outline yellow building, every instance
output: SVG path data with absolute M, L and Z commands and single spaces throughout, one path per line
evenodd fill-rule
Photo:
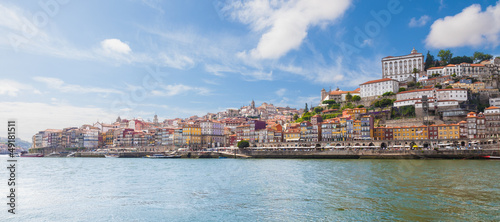
M 300 129 L 294 128 L 296 129 L 290 129 L 285 131 L 284 135 L 285 137 L 285 141 L 288 142 L 298 142 L 300 139 Z
M 361 139 L 361 121 L 359 120 L 355 120 L 353 123 L 353 138 L 356 139 Z
M 460 129 L 459 124 L 450 124 L 448 125 L 444 124 L 442 124 L 438 126 L 439 139 L 458 139 L 460 138 L 459 131 Z
M 114 130 L 110 129 L 103 135 L 103 140 L 107 146 L 111 146 L 113 145 L 114 135 Z
M 402 139 L 407 138 L 407 133 L 409 132 L 405 131 L 408 129 L 404 127 L 393 127 L 394 132 L 393 133 L 393 139 L 396 140 L 404 140 Z
M 196 125 L 188 125 L 183 127 L 183 133 L 184 143 L 189 146 L 197 146 L 201 144 L 201 127 Z
M 425 125 L 421 125 L 423 126 L 414 126 L 410 127 L 410 139 L 415 140 L 419 140 L 428 139 L 428 127 Z
M 472 91 L 473 93 L 477 93 L 482 90 L 484 90 L 486 86 L 484 82 L 480 82 L 468 83 L 470 84 L 463 82 L 455 82 L 457 83 L 450 84 L 453 88 L 457 88 L 468 89 Z
M 384 140 L 385 138 L 385 131 L 386 127 L 374 127 L 373 135 L 373 139 L 376 140 Z
M 410 126 L 398 127 L 394 127 L 394 132 L 393 134 L 394 140 L 419 140 L 428 139 L 428 130 L 427 126 L 423 125 L 421 126 Z
M 340 123 L 338 119 L 337 119 L 332 122 L 332 139 L 335 141 L 339 141 L 342 136 L 342 131 L 341 133 L 342 126 L 341 128 Z

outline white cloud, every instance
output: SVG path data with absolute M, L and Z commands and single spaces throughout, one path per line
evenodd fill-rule
M 315 60 L 311 62 L 306 62 L 304 67 L 287 65 L 289 66 L 277 65 L 276 68 L 283 71 L 302 76 L 308 80 L 318 83 L 325 84 L 329 84 L 333 83 L 343 87 L 358 87 L 360 83 L 366 82 L 366 81 L 380 78 L 380 59 L 382 56 L 378 55 L 369 59 L 361 57 L 350 58 L 356 61 L 357 65 L 353 68 L 345 65 L 350 63 L 345 61 L 343 56 L 335 56 L 331 54 L 329 59 L 334 63 L 330 64 L 326 64 Z
M 161 53 L 159 57 L 160 57 L 160 59 L 163 63 L 164 64 L 170 67 L 178 69 L 187 69 L 193 67 L 195 63 L 192 58 L 189 57 L 185 55 L 182 55 L 175 53 L 171 56 L 169 56 L 165 53 Z
M 66 92 L 83 93 L 81 94 L 88 93 L 103 93 L 122 94 L 123 92 L 119 90 L 113 89 L 104 88 L 92 87 L 86 87 L 78 85 L 65 83 L 63 80 L 57 78 L 45 77 L 33 77 L 34 80 L 39 82 L 44 83 L 50 88 L 58 90 L 62 92 Z
M 206 64 L 205 67 L 205 71 L 206 71 L 213 74 L 213 75 L 220 76 L 224 76 L 223 72 L 224 73 L 233 73 L 237 72 L 237 71 L 233 69 L 226 66 L 215 64 Z
M 425 41 L 427 47 L 438 48 L 458 47 L 467 46 L 473 46 L 475 47 L 483 45 L 497 47 L 500 43 L 499 35 L 500 33 L 500 1 L 494 6 L 488 6 L 486 10 L 482 12 L 480 4 L 474 4 L 464 9 L 459 13 L 453 16 L 448 16 L 442 19 L 438 19 L 432 24 L 430 33 L 428 35 Z
M 307 31 L 311 26 L 324 25 L 332 22 L 341 17 L 351 4 L 351 0 L 341 0 L 337 1 L 321 0 L 272 1 L 262 0 L 255 0 L 251 1 L 235 1 L 231 4 L 225 7 L 224 11 L 230 12 L 231 16 L 245 24 L 249 24 L 254 31 L 264 31 L 256 48 L 252 49 L 248 54 L 255 59 L 277 59 L 284 55 L 290 51 L 299 47 L 307 35 Z M 246 56 L 248 52 L 243 52 Z
M 113 53 L 128 54 L 131 52 L 131 49 L 128 44 L 125 43 L 118 39 L 106 39 L 102 41 L 101 42 L 101 46 L 103 50 L 109 53 Z
M 177 84 L 173 85 L 162 85 L 158 88 L 162 88 L 159 90 L 153 90 L 151 93 L 156 96 L 173 96 L 188 92 L 194 92 L 195 94 L 202 95 L 207 95 L 211 93 L 209 89 L 201 87 L 197 87 L 189 86 L 181 84 Z
M 14 97 L 18 96 L 20 92 L 27 90 L 31 90 L 35 94 L 40 94 L 40 93 L 37 89 L 33 89 L 33 87 L 32 86 L 15 81 L 6 79 L 0 79 L 0 95 L 7 95 L 13 97 Z
M 280 89 L 275 92 L 276 94 L 277 95 L 281 97 L 285 95 L 283 94 L 285 94 L 287 90 L 284 88 L 282 88 Z
M 34 34 L 39 32 L 40 30 L 33 24 L 32 24 L 30 20 L 23 16 L 22 15 L 22 10 L 16 7 L 7 7 L 3 5 L 0 4 L 0 27 L 4 27 L 17 32 L 19 33 Z
M 430 21 L 430 17 L 428 15 L 424 15 L 417 19 L 415 17 L 411 18 L 409 25 L 409 27 L 421 27 L 427 24 L 428 21 Z
M 246 78 L 247 81 L 266 80 L 271 81 L 269 80 L 273 80 L 272 73 L 273 75 L 272 71 L 267 72 L 262 70 L 256 70 L 254 71 L 244 71 L 240 74 L 251 78 Z
M 444 0 L 440 0 L 440 5 L 438 9 L 440 11 L 444 8 L 446 8 L 446 5 L 444 4 Z
M 372 46 L 373 44 L 373 39 L 365 39 L 361 45 L 359 46 L 362 48 L 366 46 Z

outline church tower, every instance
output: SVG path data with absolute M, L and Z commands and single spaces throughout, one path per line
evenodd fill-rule
M 153 122 L 156 126 L 158 123 L 158 116 L 155 114 L 154 117 Z
M 325 89 L 323 88 L 321 91 L 321 101 L 322 101 L 326 98 L 327 94 Z
M 253 99 L 251 103 L 251 108 L 254 109 L 255 109 L 255 103 Z
M 117 117 L 116 122 L 121 123 L 121 119 L 119 115 L 118 118 Z

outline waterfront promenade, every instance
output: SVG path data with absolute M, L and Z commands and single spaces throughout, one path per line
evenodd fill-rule
M 184 158 L 218 158 L 222 157 L 231 158 L 268 158 L 291 159 L 483 159 L 482 156 L 500 156 L 500 148 L 470 149 L 385 149 L 376 148 L 374 149 L 366 148 L 353 148 L 333 149 L 315 148 L 299 147 L 294 149 L 278 148 L 269 148 L 225 149 L 210 151 L 187 151 L 177 152 L 176 155 L 180 155 Z M 121 158 L 140 158 L 145 156 L 154 154 L 159 152 L 122 152 L 116 154 Z M 89 152 L 76 153 L 75 157 L 104 157 L 104 154 Z

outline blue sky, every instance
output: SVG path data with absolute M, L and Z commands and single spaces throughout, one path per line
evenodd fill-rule
M 0 1 L 0 118 L 4 122 L 9 118 L 16 118 L 19 123 L 19 135 L 26 140 L 39 130 L 68 127 L 98 121 L 112 122 L 119 114 L 123 118 L 140 117 L 151 120 L 155 113 L 162 119 L 212 113 L 249 104 L 253 98 L 257 103 L 270 102 L 276 105 L 303 108 L 305 102 L 318 104 L 320 90 L 339 87 L 345 90 L 356 89 L 358 84 L 381 77 L 381 57 L 409 54 L 413 47 L 424 54 L 429 50 L 435 57 L 439 49 L 449 49 L 456 55 L 471 55 L 475 50 L 498 55 L 500 25 L 500 7 L 496 1 L 449 1 L 445 0 L 415 1 L 392 0 L 376 1 L 347 0 L 241 1 L 232 0 L 196 1 L 158 1 L 152 0 L 98 1 L 43 0 L 39 1 Z M 0 127 L 0 134 L 6 134 L 4 127 Z

